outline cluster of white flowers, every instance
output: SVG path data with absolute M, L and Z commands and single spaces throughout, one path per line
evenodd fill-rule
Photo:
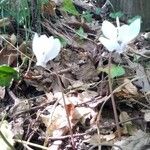
M 100 37 L 99 39 L 102 44 L 110 51 L 114 51 L 114 50 L 118 52 L 118 53 L 122 53 L 126 45 L 132 41 L 135 37 L 137 37 L 140 31 L 141 24 L 141 20 L 142 19 L 138 18 L 135 20 L 129 25 L 125 24 L 121 26 L 120 25 L 119 19 L 117 16 L 116 21 L 117 27 L 116 27 L 110 22 L 105 20 L 102 24 L 102 30 L 104 37 Z
M 32 43 L 32 48 L 37 60 L 37 61 L 36 65 L 39 66 L 46 67 L 47 62 L 50 60 L 54 59 L 59 53 L 61 49 L 61 44 L 59 39 L 55 38 L 52 36 L 49 37 L 49 38 L 45 35 L 38 36 L 37 32 L 34 36 Z
M 117 18 L 116 21 L 117 27 L 116 27 L 110 22 L 106 20 L 102 23 L 102 30 L 104 37 L 103 36 L 99 38 L 100 42 L 110 51 L 117 51 L 118 53 L 122 53 L 126 45 L 132 41 L 139 33 L 140 32 L 141 20 L 142 19 L 138 18 L 135 20 L 129 25 L 125 24 L 125 25 L 120 26 L 119 18 Z M 60 39 L 55 38 L 52 36 L 49 37 L 49 38 L 45 35 L 38 36 L 37 32 L 34 36 L 32 44 L 32 48 L 37 60 L 37 61 L 36 65 L 44 67 L 46 67 L 47 62 L 50 60 L 54 59 L 59 53 L 61 48 L 61 44 L 59 40 Z

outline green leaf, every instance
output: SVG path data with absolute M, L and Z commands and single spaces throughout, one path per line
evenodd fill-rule
M 101 11 L 101 8 L 96 8 L 95 10 L 95 14 L 100 15 Z
M 85 33 L 83 28 L 81 26 L 76 32 L 76 33 L 80 38 L 81 40 L 85 38 L 87 38 L 87 34 Z
M 118 66 L 113 64 L 110 69 L 110 77 L 113 78 L 121 76 L 125 74 L 125 70 L 122 66 Z M 104 67 L 106 68 L 100 68 L 96 69 L 98 70 L 98 73 L 103 72 L 107 73 L 108 75 L 109 73 L 109 66 Z
M 64 0 L 63 3 L 63 10 L 73 15 L 74 15 L 78 16 L 79 14 L 79 13 L 76 9 L 72 1 L 73 0 Z
M 117 17 L 119 17 L 119 18 L 123 16 L 124 14 L 124 13 L 120 11 L 118 12 L 110 13 L 110 15 L 109 16 L 114 19 Z
M 82 15 L 83 19 L 84 17 L 86 21 L 90 23 L 91 21 L 92 23 L 93 17 L 92 19 L 93 13 L 92 15 L 89 11 L 85 11 Z
M 0 66 L 0 86 L 9 86 L 12 80 L 13 79 L 17 79 L 15 80 L 19 79 L 19 73 L 14 69 L 8 66 L 3 65 L 5 66 Z

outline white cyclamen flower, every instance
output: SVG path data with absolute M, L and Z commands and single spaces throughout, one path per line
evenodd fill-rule
M 52 36 L 49 37 L 49 38 L 45 35 L 38 36 L 38 35 L 39 34 L 35 33 L 32 44 L 32 48 L 37 60 L 37 61 L 36 65 L 39 66 L 46 67 L 47 62 L 50 60 L 54 59 L 59 53 L 61 48 L 61 44 L 59 39 L 55 38 Z
M 117 26 L 116 28 L 111 22 L 105 20 L 102 24 L 102 29 L 103 35 L 106 37 L 100 37 L 99 39 L 102 44 L 110 51 L 114 51 L 115 49 L 118 53 L 122 53 L 125 46 L 133 40 L 139 33 L 140 32 L 141 20 L 142 19 L 138 18 L 135 20 L 129 25 L 126 24 L 121 26 L 120 25 L 118 17 L 116 20 Z

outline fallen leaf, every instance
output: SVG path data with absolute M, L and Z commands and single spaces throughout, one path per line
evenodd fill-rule
M 114 144 L 119 146 L 124 150 L 147 150 L 145 149 L 149 150 L 145 147 L 148 145 L 149 147 L 150 140 L 150 136 L 149 134 L 142 131 L 143 130 L 138 130 L 134 135 L 124 139 L 120 141 L 115 142 Z M 113 150 L 120 150 L 120 148 L 114 147 Z
M 69 129 L 68 126 L 68 122 L 66 117 L 66 113 L 64 108 L 61 106 L 59 105 L 55 108 L 49 106 L 44 110 L 46 110 L 51 114 L 45 115 L 40 113 L 42 112 L 38 111 L 37 113 L 38 117 L 40 114 L 40 119 L 41 117 L 42 121 L 45 125 L 47 129 L 46 130 L 46 134 L 49 136 L 59 136 L 65 134 L 68 130 Z
M 134 126 L 131 121 L 129 121 L 128 120 L 130 119 L 129 115 L 126 113 L 128 112 L 122 111 L 119 116 L 119 118 L 121 122 L 125 122 L 125 123 L 121 124 L 123 125 L 123 133 L 126 134 L 133 135 L 137 130 Z M 129 122 L 127 122 L 125 121 L 127 121 Z
M 107 144 L 105 143 L 114 139 L 116 137 L 114 133 L 111 134 L 107 135 L 96 134 L 92 135 L 89 139 L 84 141 L 85 142 L 86 142 L 92 145 Z
M 129 79 L 125 78 L 124 80 L 125 86 L 124 86 L 125 88 L 130 94 L 134 95 L 138 95 L 138 90 L 137 89 L 132 83 Z

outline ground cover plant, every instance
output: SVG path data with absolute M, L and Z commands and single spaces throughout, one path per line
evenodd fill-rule
M 123 19 L 124 15 L 121 11 L 114 12 L 113 6 L 108 0 L 101 2 L 99 0 L 95 1 L 63 0 L 36 0 L 32 1 L 26 0 L 2 0 L 0 3 L 0 104 L 0 141 L 1 149 L 6 150 L 97 150 L 141 150 L 149 149 L 150 138 L 149 134 L 150 110 L 150 46 L 149 42 L 150 36 L 150 32 L 141 32 L 142 20 L 142 16 L 133 16 L 127 20 Z

